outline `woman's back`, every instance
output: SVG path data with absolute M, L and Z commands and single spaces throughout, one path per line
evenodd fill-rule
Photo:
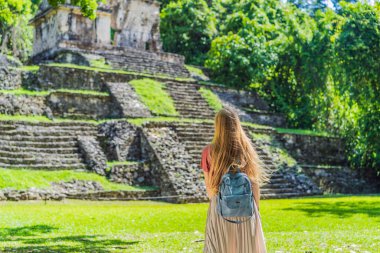
M 212 143 L 203 148 L 200 166 L 204 172 L 207 194 L 210 199 L 210 204 L 207 215 L 206 229 L 205 230 L 206 235 L 204 248 L 204 252 L 227 253 L 243 253 L 266 252 L 265 245 L 258 208 L 259 204 L 259 181 L 260 173 L 258 164 L 259 160 L 255 151 L 249 142 L 247 144 L 247 139 L 242 129 L 236 113 L 228 109 L 223 109 L 215 116 L 215 135 Z M 231 223 L 223 219 L 216 210 L 217 206 L 217 193 L 221 177 L 227 172 L 228 167 L 235 163 L 241 163 L 237 164 L 251 179 L 255 196 L 255 215 L 247 221 L 240 224 Z M 241 221 L 247 220 L 247 217 L 231 217 L 232 220 Z M 226 147 L 233 144 L 236 147 Z M 237 138 L 236 142 L 231 138 Z M 254 161 L 249 159 L 257 159 Z M 231 131 L 228 133 L 224 132 Z

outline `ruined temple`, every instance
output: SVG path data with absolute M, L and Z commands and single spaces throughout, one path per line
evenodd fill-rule
M 93 21 L 82 15 L 79 7 L 71 5 L 69 3 L 55 7 L 51 6 L 44 0 L 37 14 L 29 23 L 34 26 L 34 41 L 32 61 L 36 63 L 45 62 L 63 62 L 91 66 L 93 61 L 101 61 L 112 67 L 141 72 L 167 74 L 187 77 L 189 73 L 184 67 L 184 56 L 163 52 L 160 38 L 159 25 L 160 21 L 159 14 L 160 7 L 158 2 L 154 0 L 110 0 L 107 5 L 101 4 L 96 12 L 97 16 Z
M 203 75 L 189 71 L 184 64 L 184 56 L 162 52 L 159 31 L 159 4 L 152 0 L 113 0 L 107 5 L 99 6 L 95 21 L 83 17 L 78 7 L 66 4 L 55 7 L 49 6 L 46 0 L 41 4 L 39 12 L 29 23 L 35 27 L 35 37 L 32 61 L 36 65 L 25 68 L 0 66 L 0 92 L 0 108 L 0 114 L 7 114 L 7 120 L 0 120 L 0 168 L 14 169 L 23 168 L 54 171 L 61 170 L 85 171 L 98 174 L 113 182 L 138 187 L 151 187 L 147 190 L 136 191 L 118 190 L 106 190 L 94 182 L 75 181 L 53 184 L 51 190 L 26 189 L 22 190 L 0 189 L 0 199 L 17 200 L 54 199 L 68 198 L 114 200 L 143 199 L 160 199 L 177 202 L 206 201 L 205 188 L 199 164 L 202 149 L 213 138 L 213 118 L 219 107 L 209 100 L 210 96 L 223 107 L 232 107 L 238 112 L 245 130 L 265 165 L 273 171 L 269 183 L 262 186 L 262 198 L 276 198 L 293 197 L 326 193 L 354 193 L 373 192 L 374 188 L 353 169 L 348 166 L 344 141 L 336 136 L 324 136 L 288 129 L 285 117 L 271 108 L 258 94 L 250 91 L 239 91 L 209 82 L 198 82 L 208 78 Z M 172 110 L 160 111 L 148 100 L 156 95 L 160 93 Z M 151 89 L 151 94 L 146 98 L 146 89 Z M 18 120 L 19 116 L 32 120 Z

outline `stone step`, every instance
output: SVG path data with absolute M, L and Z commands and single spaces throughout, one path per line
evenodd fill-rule
M 296 192 L 294 188 L 292 187 L 289 187 L 285 188 L 261 188 L 260 191 L 261 194 L 279 194 L 288 193 L 292 193 Z
M 296 192 L 292 192 L 288 193 L 268 193 L 260 195 L 261 199 L 272 199 L 289 198 L 296 197 L 307 196 L 307 194 L 303 194 Z
M 10 141 L 17 142 L 21 141 L 34 142 L 74 142 L 76 141 L 76 137 L 74 136 L 32 136 L 16 135 L 12 136 L 4 135 L 0 135 L 0 141 Z
M 41 148 L 31 147 L 17 146 L 1 145 L 0 150 L 6 152 L 22 152 L 41 153 L 61 154 L 65 154 L 76 153 L 78 152 L 78 147 L 75 146 L 63 148 Z
M 149 190 L 145 191 L 106 191 L 86 193 L 76 194 L 72 194 L 67 197 L 71 199 L 75 199 L 96 200 L 96 201 L 103 200 L 112 201 L 112 200 L 116 201 L 121 200 L 156 200 L 163 199 L 160 195 L 160 191 L 158 190 Z
M 37 136 L 35 137 L 42 136 L 47 136 L 51 137 L 58 136 L 65 136 L 69 137 L 81 135 L 88 135 L 95 136 L 99 133 L 95 130 L 77 131 L 67 130 L 63 130 L 59 129 L 57 130 L 28 130 L 17 130 L 1 131 L 0 134 L 0 139 L 2 135 L 3 136 L 18 136 L 16 135 L 25 136 Z
M 27 147 L 46 148 L 65 148 L 72 147 L 77 145 L 77 142 L 75 141 L 54 142 L 45 142 L 25 141 L 8 141 L 0 140 L 0 145 L 17 146 Z
M 61 159 L 81 159 L 81 155 L 78 153 L 53 153 L 33 152 L 17 152 L 13 151 L 11 152 L 2 150 L 2 147 L 0 147 L 0 159 L 3 158 L 21 158 L 23 159 L 28 158 L 45 157 L 43 158 L 50 157 Z
M 2 157 L 0 157 L 0 163 L 9 164 L 73 164 L 80 163 L 80 161 L 78 157 L 73 158 L 69 158 L 59 159 L 59 158 L 55 156 L 50 158 L 51 157 L 46 157 L 41 154 L 41 155 L 37 157 L 23 158 Z
M 0 168 L 19 169 L 26 169 L 45 170 L 82 170 L 86 169 L 86 168 L 85 164 L 81 163 L 73 164 L 27 164 L 8 164 L 0 162 Z

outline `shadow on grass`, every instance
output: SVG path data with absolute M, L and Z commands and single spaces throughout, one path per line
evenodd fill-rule
M 47 225 L 34 225 L 32 226 L 27 226 L 11 228 L 0 228 L 0 241 L 2 241 L 7 238 L 10 237 L 34 236 L 49 233 L 57 229 L 57 228 Z
M 364 214 L 369 216 L 367 217 L 380 217 L 380 201 L 368 201 L 348 202 L 340 201 L 332 203 L 325 202 L 319 201 L 314 201 L 316 202 L 300 203 L 294 204 L 294 207 L 285 208 L 282 210 L 297 211 L 301 211 L 305 212 L 308 216 L 313 217 L 320 217 L 326 215 L 333 215 L 337 216 L 341 218 L 346 218 L 356 214 Z
M 60 252 L 64 253 L 73 252 L 94 252 L 105 253 L 117 250 L 125 250 L 131 245 L 139 243 L 139 241 L 126 241 L 118 239 L 109 239 L 105 238 L 101 235 L 89 235 L 67 236 L 49 237 L 48 234 L 57 229 L 57 228 L 46 225 L 36 225 L 32 226 L 28 226 L 11 228 L 4 228 L 0 229 L 0 242 L 5 241 L 17 243 L 19 245 L 4 248 L 0 248 L 0 252 Z

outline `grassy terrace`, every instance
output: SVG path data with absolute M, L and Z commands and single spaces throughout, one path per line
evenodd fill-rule
M 202 252 L 206 217 L 208 204 L 171 204 L 159 202 L 107 202 L 66 201 L 62 202 L 24 202 L 16 203 L 12 202 L 0 203 L 0 251 L 11 252 L 146 252 L 152 253 L 159 252 Z M 263 200 L 260 207 L 264 233 L 267 244 L 268 252 L 369 252 L 376 253 L 380 247 L 380 196 L 326 196 L 328 197 L 293 199 L 271 200 Z
M 134 88 L 140 99 L 154 114 L 159 115 L 177 116 L 179 115 L 175 108 L 173 100 L 170 96 L 165 90 L 165 84 L 151 79 L 146 78 L 144 79 L 133 80 L 129 82 Z
M 51 182 L 70 181 L 74 179 L 81 180 L 87 180 L 99 182 L 105 190 L 116 190 L 137 191 L 144 190 L 144 188 L 138 187 L 129 186 L 129 185 L 113 183 L 109 181 L 104 177 L 94 173 L 86 172 L 80 172 L 67 170 L 49 171 L 34 170 L 24 169 L 0 169 L 0 189 L 7 188 L 12 188 L 20 190 L 23 189 L 27 189 L 32 187 L 39 188 L 48 188 Z
M 109 121 L 121 120 L 120 121 L 126 120 L 131 123 L 135 125 L 140 126 L 145 123 L 150 122 L 180 122 L 197 123 L 206 122 L 211 124 L 214 122 L 213 119 L 195 119 L 175 117 L 157 117 L 147 118 L 115 119 L 93 120 L 81 120 L 61 118 L 56 118 L 52 120 L 44 116 L 15 115 L 0 114 L 0 121 L 15 121 L 38 122 L 80 122 L 92 124 L 100 124 Z M 242 125 L 249 126 L 256 128 L 274 130 L 280 133 L 298 134 L 314 136 L 330 137 L 330 136 L 334 137 L 334 135 L 325 132 L 321 132 L 310 130 L 297 129 L 283 128 L 273 128 L 269 126 L 262 125 L 246 122 L 242 122 Z
M 110 95 L 106 92 L 101 92 L 90 90 L 81 90 L 65 89 L 61 89 L 45 91 L 34 91 L 21 88 L 20 89 L 8 90 L 0 90 L 0 93 L 5 94 L 19 95 L 38 96 L 46 96 L 52 93 L 57 92 L 61 92 L 77 94 L 89 95 L 102 96 L 108 96 Z
M 205 99 L 212 109 L 213 108 L 216 112 L 223 108 L 222 102 L 220 100 L 217 95 L 212 92 L 211 90 L 204 87 L 201 87 L 199 90 L 199 91 L 204 99 Z
M 131 75 L 135 75 L 141 77 L 152 78 L 156 78 L 169 79 L 177 81 L 190 81 L 188 82 L 196 81 L 192 78 L 188 78 L 174 77 L 169 75 L 159 74 L 154 74 L 156 75 L 145 73 L 137 72 L 122 70 L 109 68 L 92 66 L 93 67 L 72 64 L 58 63 L 51 63 L 45 65 L 55 67 L 71 68 L 87 70 L 95 71 L 100 72 L 104 72 L 120 74 Z

